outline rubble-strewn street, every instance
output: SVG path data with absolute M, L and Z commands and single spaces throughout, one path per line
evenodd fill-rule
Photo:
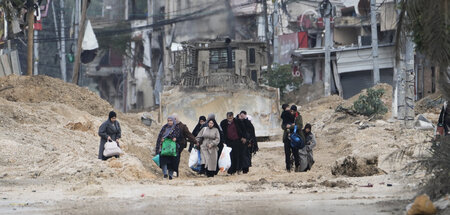
M 163 180 L 159 169 L 151 160 L 158 124 L 148 127 L 141 123 L 139 114 L 120 114 L 118 118 L 123 128 L 123 148 L 126 154 L 117 159 L 113 158 L 105 162 L 96 159 L 99 139 L 96 133 L 98 127 L 105 117 L 101 113 L 106 113 L 112 108 L 93 93 L 80 97 L 86 90 L 56 79 L 42 76 L 30 77 L 11 76 L 0 80 L 0 87 L 13 86 L 0 92 L 1 108 L 1 140 L 2 155 L 0 160 L 1 166 L 0 210 L 2 214 L 21 213 L 46 214 L 98 214 L 100 210 L 104 213 L 120 214 L 173 213 L 191 211 L 201 214 L 222 213 L 281 213 L 290 214 L 302 211 L 306 214 L 328 213 L 347 214 L 351 212 L 356 214 L 370 211 L 374 214 L 396 214 L 403 210 L 404 203 L 412 198 L 424 175 L 421 170 L 416 173 L 403 168 L 418 156 L 428 144 L 432 131 L 402 130 L 397 123 L 390 123 L 388 118 L 369 121 L 367 117 L 357 117 L 335 112 L 335 107 L 349 102 L 336 97 L 325 98 L 300 107 L 305 122 L 311 122 L 319 144 L 314 152 L 316 162 L 311 171 L 304 173 L 287 173 L 284 169 L 283 146 L 279 138 L 260 143 L 260 151 L 256 154 L 249 174 L 231 176 L 221 173 L 212 180 L 198 176 L 187 167 L 188 152 L 183 152 L 181 176 L 171 181 Z M 373 175 L 365 171 L 367 163 L 358 163 L 359 178 L 352 175 L 333 175 L 332 170 L 340 165 L 339 160 L 348 156 L 359 159 L 375 157 L 376 163 L 372 164 L 381 171 Z M 415 146 L 415 150 L 408 152 L 401 162 L 388 155 L 409 146 Z M 43 86 L 50 92 L 68 92 L 52 96 L 40 96 Z M 371 125 L 362 131 L 359 127 L 362 122 Z M 437 114 L 430 113 L 430 119 L 437 120 Z M 383 100 L 390 100 L 388 95 Z
M 350 214 L 417 215 L 450 215 L 450 0 L 44 0 L 0 0 L 0 215 L 31 214 L 47 215 L 64 214 L 187 214 L 204 215 L 239 214 L 346 215 Z

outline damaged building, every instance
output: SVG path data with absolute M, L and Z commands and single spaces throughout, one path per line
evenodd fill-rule
M 208 42 L 192 42 L 184 44 L 182 50 L 173 52 L 175 60 L 175 67 L 173 75 L 177 85 L 190 86 L 226 86 L 240 83 L 247 84 L 259 84 L 259 80 L 261 76 L 261 67 L 266 65 L 265 50 L 265 43 L 261 42 L 241 41 L 232 41 L 228 38 L 222 41 Z
M 99 51 L 97 56 L 92 63 L 86 65 L 86 75 L 94 80 L 88 86 L 93 90 L 98 92 L 101 97 L 108 101 L 116 108 L 125 112 L 149 110 L 159 104 L 159 98 L 156 98 L 155 94 L 156 75 L 162 66 L 162 60 L 164 53 L 162 43 L 163 27 L 155 28 L 149 28 L 145 26 L 163 19 L 165 16 L 148 16 L 148 11 L 158 14 L 162 14 L 164 7 L 164 1 L 129 1 L 103 0 L 103 16 L 92 20 L 93 26 L 95 31 L 100 34 L 107 32 L 113 32 L 118 29 L 122 31 L 112 39 L 111 43 L 120 43 L 119 47 L 112 47 L 108 46 Z
M 264 42 L 238 41 L 233 41 L 229 39 L 215 41 L 203 42 L 191 42 L 183 44 L 182 49 L 174 52 L 173 58 L 175 63 L 174 71 L 172 79 L 176 84 L 172 86 L 166 86 L 161 97 L 161 114 L 165 117 L 173 113 L 177 113 L 181 120 L 189 126 L 193 127 L 197 122 L 198 116 L 213 113 L 220 119 L 225 117 L 227 112 L 232 111 L 236 113 L 244 109 L 252 118 L 256 131 L 256 136 L 272 136 L 279 133 L 279 89 L 260 85 L 261 69 L 266 63 L 266 48 Z
M 330 44 L 331 68 L 331 94 L 338 94 L 344 98 L 350 98 L 362 90 L 373 86 L 372 37 L 369 0 L 342 1 L 331 1 L 333 6 L 331 20 L 331 32 L 332 44 Z M 314 5 L 309 2 L 298 2 L 294 5 L 290 4 L 286 5 L 289 17 L 296 17 L 291 14 L 294 10 L 301 14 L 295 20 L 291 21 L 287 28 L 295 32 L 279 35 L 278 39 L 279 43 L 278 54 L 280 64 L 292 64 L 293 76 L 301 76 L 304 84 L 293 94 L 308 95 L 298 98 L 303 104 L 324 96 L 325 57 L 324 38 L 325 32 L 323 19 L 321 16 L 318 3 Z M 394 81 L 400 63 L 396 60 L 395 37 L 397 14 L 395 1 L 377 1 L 377 14 L 376 18 L 378 45 L 378 65 L 380 73 L 380 82 L 395 85 Z M 415 68 L 416 100 L 436 91 L 436 68 L 421 57 L 420 53 L 416 53 Z
M 232 111 L 236 113 L 245 110 L 252 116 L 257 136 L 271 136 L 279 133 L 279 94 L 278 89 L 260 85 L 262 68 L 267 65 L 267 52 L 271 50 L 264 43 L 266 36 L 264 21 L 262 0 L 201 0 L 197 1 L 189 0 L 168 0 L 165 7 L 166 19 L 173 19 L 188 14 L 194 14 L 192 19 L 165 26 L 165 36 L 164 44 L 166 52 L 164 56 L 164 88 L 161 95 L 160 115 L 164 118 L 173 113 L 177 113 L 180 119 L 190 127 L 195 126 L 200 115 L 216 114 L 218 119 L 225 118 L 227 112 Z M 267 1 L 270 5 L 272 1 Z
M 197 122 L 198 116 L 214 113 L 220 118 L 225 117 L 225 112 L 246 110 L 260 126 L 256 129 L 259 136 L 270 136 L 279 133 L 278 115 L 279 97 L 278 89 L 262 86 L 260 82 L 262 70 L 267 64 L 267 49 L 265 43 L 264 23 L 258 23 L 262 18 L 262 2 L 254 0 L 245 1 L 205 0 L 127 1 L 128 4 L 111 0 L 105 0 L 104 5 L 109 11 L 127 19 L 123 24 L 132 30 L 127 42 L 126 53 L 118 54 L 113 47 L 99 52 L 97 58 L 87 66 L 87 74 L 95 80 L 93 88 L 104 98 L 117 108 L 127 112 L 160 109 L 160 116 L 153 116 L 154 120 L 162 120 L 170 114 L 177 113 L 182 121 L 191 127 Z M 108 21 L 96 20 L 92 25 L 100 32 L 105 29 Z M 115 7 L 123 5 L 127 6 L 125 11 L 116 11 Z M 251 32 L 243 31 L 250 22 L 253 26 Z M 106 16 L 102 19 L 113 19 L 117 16 Z M 131 5 L 132 1 L 140 5 Z M 124 25 L 116 28 L 123 29 Z

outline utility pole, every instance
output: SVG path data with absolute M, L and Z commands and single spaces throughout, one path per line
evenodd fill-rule
M 325 0 L 321 3 L 320 8 L 321 6 L 320 10 L 322 14 L 323 19 L 325 23 L 325 63 L 324 68 L 325 66 L 324 83 L 324 95 L 326 96 L 330 96 L 331 94 L 331 58 L 330 47 L 332 42 L 331 33 L 331 22 L 330 18 L 332 13 L 332 7 L 331 3 L 327 0 Z
M 80 16 L 81 12 L 81 0 L 75 0 L 75 7 L 74 12 L 72 16 L 72 22 L 74 26 L 73 32 L 74 36 L 74 41 L 78 41 L 79 33 Z M 76 53 L 77 50 L 77 46 L 76 42 L 72 42 L 71 47 L 71 52 L 72 54 Z M 72 69 L 72 77 L 74 73 Z M 71 60 L 74 61 L 74 59 Z M 72 57 L 74 57 L 73 55 Z M 74 63 L 73 61 L 72 63 Z M 72 81 L 73 83 L 73 80 Z
M 27 75 L 32 77 L 33 73 L 33 56 L 34 30 L 34 1 L 32 0 L 28 0 L 27 3 L 27 10 L 28 8 L 27 15 L 28 30 L 27 53 Z
M 405 111 L 405 117 L 404 119 L 405 127 L 410 129 L 414 127 L 414 120 L 415 116 L 414 107 L 415 96 L 414 92 L 415 88 L 415 83 L 414 60 L 414 44 L 410 35 L 407 35 L 406 38 L 405 58 L 406 62 L 404 71 L 405 80 L 405 107 L 404 105 Z
M 64 0 L 60 0 L 60 21 L 61 25 L 60 34 L 61 41 L 60 48 L 60 63 L 62 78 L 66 83 L 67 81 L 67 73 L 66 58 L 66 54 L 65 35 L 65 27 L 64 8 L 65 10 Z M 53 0 L 52 3 L 53 5 Z
M 405 54 L 403 53 L 399 53 L 399 57 L 398 62 L 396 62 L 395 75 L 396 81 L 396 93 L 394 98 L 397 102 L 393 105 L 396 105 L 396 110 L 393 111 L 393 114 L 396 115 L 398 120 L 404 120 L 405 118 L 405 93 L 406 95 L 405 88 L 406 90 L 405 83 L 405 78 L 406 80 L 405 74 L 406 74 L 404 70 L 405 68 Z M 401 48 L 404 50 L 404 47 Z
M 278 8 L 279 10 L 278 0 L 275 0 L 274 4 L 274 15 L 273 22 L 274 38 L 273 42 L 274 56 L 274 60 L 273 62 L 277 64 L 279 63 L 279 58 L 278 41 L 278 21 L 279 23 L 278 16 Z
M 84 37 L 85 29 L 85 25 L 87 10 L 87 0 L 83 0 L 82 7 L 82 12 L 79 30 L 77 44 L 77 48 L 75 58 L 73 75 L 72 79 L 72 83 L 79 85 L 78 84 L 79 73 L 80 67 L 80 61 L 82 46 L 82 42 Z
M 33 46 L 34 52 L 33 50 L 34 56 L 34 60 L 33 75 L 37 75 L 39 74 L 38 70 L 39 58 L 39 44 L 40 43 L 34 42 Z M 38 39 L 38 32 L 36 29 L 34 32 L 34 39 Z
M 265 37 L 266 43 L 267 57 L 268 69 L 270 72 L 271 68 L 272 61 L 271 58 L 271 51 L 269 37 L 268 38 L 269 32 L 268 22 L 267 7 L 267 0 L 263 0 L 263 14 L 265 22 Z
M 79 28 L 80 21 L 81 5 L 81 0 L 75 0 L 75 4 L 74 25 L 74 37 L 77 41 L 78 38 Z
M 64 0 L 61 0 L 60 7 L 61 5 L 61 29 L 60 38 L 57 42 L 57 47 L 59 51 L 60 64 L 61 76 L 62 80 L 67 81 L 65 65 L 66 61 L 65 60 L 65 47 L 63 50 L 62 45 L 63 41 L 65 44 L 64 36 L 65 38 L 64 31 L 64 25 L 63 10 Z M 56 9 L 54 5 L 54 1 L 51 2 L 51 3 L 53 15 L 53 19 L 55 28 L 55 33 L 57 38 L 58 36 L 58 31 L 59 33 L 58 26 L 56 16 Z
M 51 2 L 51 3 L 53 18 L 54 25 L 55 29 L 55 32 L 57 39 L 58 37 L 61 39 L 57 40 L 57 49 L 60 50 L 61 50 L 61 40 L 62 36 L 60 37 L 59 36 L 59 32 L 56 16 L 56 9 L 54 5 L 54 1 Z M 61 55 L 60 56 L 61 58 Z
M 373 79 L 374 85 L 377 85 L 380 81 L 380 75 L 378 61 L 378 45 L 377 28 L 376 11 L 376 0 L 371 0 L 370 4 L 371 12 L 371 28 L 372 46 L 372 50 L 373 70 Z
M 329 16 L 324 18 L 325 26 L 325 69 L 324 82 L 324 86 L 325 96 L 330 96 L 331 94 L 331 88 L 330 84 L 331 80 L 331 64 L 330 66 L 331 60 L 330 46 L 331 36 L 331 27 L 330 20 Z

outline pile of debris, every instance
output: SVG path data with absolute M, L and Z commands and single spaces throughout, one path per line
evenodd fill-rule
M 439 114 L 443 105 L 445 101 L 443 97 L 440 93 L 436 93 L 425 97 L 415 103 L 415 105 L 414 109 L 416 114 L 432 113 Z
M 0 79 L 0 133 L 2 153 L 0 160 L 0 170 L 4 179 L 15 179 L 42 178 L 53 181 L 90 181 L 100 179 L 118 179 L 122 180 L 153 179 L 159 170 L 151 160 L 156 130 L 143 125 L 140 121 L 139 114 L 119 114 L 118 118 L 123 132 L 121 145 L 125 153 L 121 158 L 116 160 L 112 159 L 105 162 L 97 159 L 100 138 L 97 133 L 99 127 L 107 118 L 108 112 L 113 109 L 109 104 L 94 93 L 86 89 L 46 76 L 9 76 Z
M 37 76 L 18 76 L 12 75 L 0 79 L 0 97 L 13 102 L 38 103 L 52 102 L 54 103 L 65 104 L 87 112 L 95 116 L 104 116 L 113 109 L 109 103 L 101 99 L 93 92 L 85 88 L 81 88 L 76 85 L 69 83 L 65 83 L 64 81 L 46 76 L 41 75 Z
M 343 175 L 353 177 L 370 176 L 385 173 L 380 169 L 378 167 L 378 157 L 374 156 L 367 158 L 358 157 L 354 156 L 348 156 L 337 160 L 331 170 L 333 175 Z
M 336 107 L 344 107 L 349 108 L 361 93 L 348 100 L 344 100 L 337 96 L 332 96 L 317 100 L 301 107 L 300 111 L 303 117 L 303 124 L 310 123 L 318 141 L 315 151 L 320 150 L 329 152 L 330 156 L 318 158 L 327 160 L 330 163 L 329 170 L 331 174 L 355 177 L 376 175 L 388 172 L 401 170 L 407 163 L 413 163 L 418 156 L 427 150 L 418 150 L 430 147 L 433 134 L 433 130 L 403 129 L 400 122 L 389 120 L 392 117 L 390 111 L 380 118 L 374 118 L 342 112 L 336 112 Z M 392 88 L 388 85 L 382 84 L 375 87 L 377 89 L 382 88 L 385 92 L 381 99 L 386 106 L 390 109 L 392 98 Z M 398 161 L 391 158 L 396 152 L 409 147 L 418 149 L 404 155 L 404 159 Z M 434 121 L 435 116 L 430 116 L 427 112 L 426 117 Z M 419 118 L 424 121 L 424 116 Z

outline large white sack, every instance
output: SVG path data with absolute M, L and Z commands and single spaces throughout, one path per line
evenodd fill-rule
M 189 160 L 188 164 L 190 168 L 195 167 L 197 165 L 198 161 L 198 150 L 194 148 L 192 148 L 189 158 Z
M 221 172 L 224 172 L 228 170 L 231 166 L 231 160 L 230 153 L 232 150 L 231 148 L 225 145 L 224 146 L 224 147 L 221 154 L 219 158 L 219 168 Z
M 103 155 L 106 157 L 114 156 L 122 154 L 123 152 L 115 141 L 111 141 L 113 142 L 106 142 L 104 148 Z

